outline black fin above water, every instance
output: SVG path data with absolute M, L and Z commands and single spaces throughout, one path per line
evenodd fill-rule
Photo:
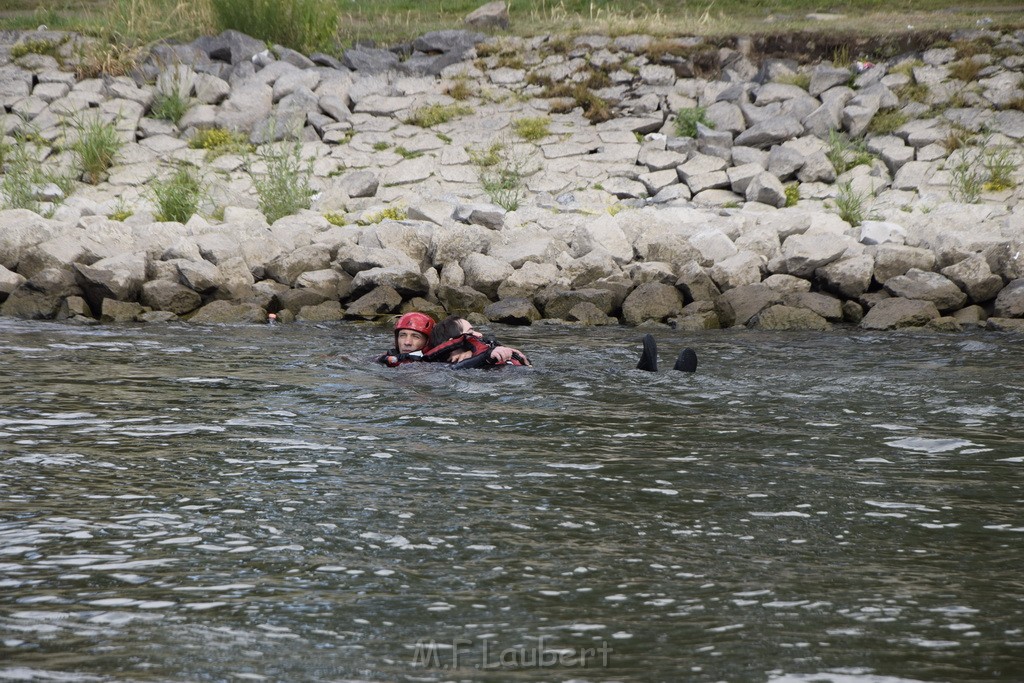
M 645 334 L 643 338 L 643 350 L 639 361 L 636 367 L 640 370 L 652 372 L 657 372 L 657 346 L 654 337 L 650 334 Z
M 688 348 L 684 348 L 679 354 L 674 366 L 674 370 L 691 373 L 696 371 L 698 363 L 697 354 L 693 349 Z

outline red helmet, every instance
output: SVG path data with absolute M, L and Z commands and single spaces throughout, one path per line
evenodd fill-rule
M 400 330 L 405 329 L 411 330 L 422 334 L 428 338 L 436 322 L 431 317 L 423 313 L 415 312 L 410 312 L 401 316 L 395 323 L 394 329 L 397 341 L 397 335 Z

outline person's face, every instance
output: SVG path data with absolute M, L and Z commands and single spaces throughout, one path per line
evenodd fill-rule
M 468 320 L 464 319 L 460 319 L 459 323 L 462 334 L 471 334 L 476 337 L 482 337 L 482 334 L 479 332 L 474 330 Z
M 397 338 L 397 348 L 400 353 L 410 353 L 422 349 L 426 343 L 427 337 L 421 333 L 411 330 L 403 329 L 398 331 Z

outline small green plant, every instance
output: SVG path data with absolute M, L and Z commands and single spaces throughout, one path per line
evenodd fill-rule
M 328 49 L 337 35 L 339 19 L 339 6 L 335 3 L 315 0 L 211 0 L 218 30 L 234 29 L 263 40 L 271 44 L 279 44 L 307 54 L 314 51 Z
M 791 207 L 796 206 L 799 201 L 800 197 L 799 185 L 796 183 L 791 183 L 785 187 L 785 207 Z
M 727 209 L 735 209 L 740 207 L 739 201 L 735 200 L 728 200 L 721 205 L 722 208 Z
M 331 212 L 324 214 L 324 218 L 330 223 L 336 226 L 343 226 L 347 225 L 347 220 L 344 213 L 336 212 Z
M 189 142 L 189 147 L 193 149 L 201 149 L 206 150 L 206 160 L 211 161 L 224 154 L 237 154 L 244 155 L 254 152 L 255 148 L 244 134 L 219 128 L 199 130 Z
M 901 111 L 896 109 L 888 109 L 877 113 L 872 119 L 868 128 L 869 132 L 878 135 L 884 135 L 891 134 L 902 126 L 907 123 L 909 117 Z
M 357 222 L 361 225 L 367 225 L 376 224 L 386 220 L 402 221 L 406 219 L 408 214 L 406 209 L 392 206 L 367 216 Z
M 123 196 L 118 198 L 118 199 L 113 210 L 109 216 L 114 221 L 122 222 L 133 215 L 134 213 L 127 205 Z
M 372 147 L 374 151 L 385 151 L 391 147 L 391 143 L 384 141 L 379 141 L 374 143 Z
M 21 208 L 43 215 L 52 214 L 52 208 L 44 208 L 44 203 L 40 199 L 43 188 L 52 183 L 58 186 L 65 197 L 69 194 L 73 181 L 69 175 L 61 175 L 45 168 L 42 161 L 46 152 L 38 146 L 24 134 L 19 134 L 14 137 L 14 143 L 4 143 L 0 137 L 0 155 L 2 159 L 4 173 L 0 174 L 0 208 L 7 209 Z
M 971 58 L 966 58 L 954 63 L 949 66 L 949 73 L 952 78 L 969 83 L 974 82 L 983 67 L 982 63 Z
M 94 185 L 100 182 L 104 174 L 113 164 L 123 145 L 123 141 L 118 132 L 114 123 L 105 121 L 100 117 L 92 115 L 74 117 L 71 122 L 75 132 L 74 139 L 70 146 L 85 180 Z
M 505 146 L 498 142 L 494 142 L 485 150 L 480 150 L 473 148 L 467 148 L 466 150 L 471 162 L 478 167 L 491 167 L 496 165 L 502 160 L 501 153 Z
M 415 151 L 406 149 L 404 146 L 399 146 L 395 148 L 395 152 L 399 155 L 406 159 L 414 159 L 423 156 L 423 151 Z
M 284 143 L 268 145 L 257 153 L 257 158 L 265 163 L 265 173 L 257 176 L 251 171 L 251 164 L 246 164 L 257 195 L 259 208 L 270 224 L 285 216 L 295 214 L 300 210 L 310 208 L 312 201 L 313 191 L 310 185 L 312 174 L 312 162 L 302 159 L 302 145 L 297 141 L 292 144 Z
M 840 68 L 845 68 L 850 66 L 852 62 L 849 46 L 845 44 L 833 50 L 832 61 L 833 66 Z
M 585 87 L 591 90 L 598 90 L 609 87 L 613 84 L 610 77 L 606 72 L 601 70 L 591 68 L 587 72 L 587 77 L 581 82 Z
M 189 107 L 189 102 L 186 98 L 182 97 L 177 88 L 172 88 L 170 93 L 157 93 L 153 101 L 151 108 L 151 113 L 154 118 L 170 121 L 177 124 L 187 111 Z
M 180 165 L 168 179 L 155 181 L 150 184 L 149 189 L 157 209 L 156 220 L 163 221 L 185 223 L 196 213 L 205 197 L 205 186 L 196 169 L 189 165 Z
M 551 121 L 549 117 L 545 116 L 527 117 L 512 120 L 513 129 L 518 136 L 527 141 L 536 141 L 544 138 L 548 136 Z
M 794 85 L 804 90 L 808 90 L 810 85 L 811 75 L 805 72 L 801 72 L 797 73 L 787 74 L 780 76 L 777 80 L 777 82 L 783 84 Z
M 451 137 L 437 131 L 435 134 L 437 138 L 446 144 L 451 144 L 453 139 Z
M 960 159 L 956 161 L 950 170 L 951 177 L 950 194 L 954 201 L 971 204 L 978 202 L 984 185 L 984 179 L 982 171 L 979 167 L 980 155 L 963 149 L 960 153 Z
M 497 59 L 496 64 L 496 68 L 506 68 L 510 69 L 521 70 L 525 68 L 525 62 L 520 54 L 500 54 Z
M 833 130 L 829 132 L 828 147 L 825 154 L 835 169 L 837 174 L 841 174 L 854 167 L 861 164 L 870 164 L 874 157 L 867 151 L 863 140 L 851 140 L 846 134 Z
M 10 50 L 10 55 L 12 59 L 18 59 L 29 54 L 38 54 L 51 56 L 57 58 L 60 46 L 67 41 L 58 42 L 46 39 L 30 39 L 13 45 Z
M 839 187 L 839 192 L 835 200 L 838 215 L 845 221 L 854 227 L 858 226 L 867 218 L 866 209 L 867 198 L 864 193 L 853 191 L 851 182 L 844 182 Z
M 988 181 L 983 185 L 986 191 L 1000 191 L 1016 187 L 1016 182 L 1013 178 L 1013 174 L 1018 169 L 1018 164 L 1008 148 L 1002 147 L 997 149 L 986 150 L 983 160 L 983 164 L 988 174 Z
M 707 119 L 706 109 L 702 107 L 680 109 L 677 113 L 675 127 L 677 135 L 681 137 L 696 137 L 698 124 L 713 128 L 713 123 Z
M 458 78 L 446 88 L 446 92 L 449 96 L 458 101 L 463 101 L 473 96 L 474 92 L 468 83 L 467 79 L 463 78 Z
M 459 117 L 473 114 L 473 109 L 464 105 L 449 105 L 433 104 L 420 107 L 412 112 L 406 122 L 410 124 L 425 128 L 429 128 L 452 120 Z
M 927 84 L 913 82 L 899 87 L 894 90 L 895 93 L 901 101 L 910 101 L 922 103 L 926 103 L 930 93 L 930 89 Z
M 620 202 L 616 202 L 607 207 L 607 213 L 611 216 L 615 216 L 626 208 L 626 205 Z
M 497 157 L 496 163 L 477 164 L 479 168 L 479 177 L 481 186 L 492 202 L 508 211 L 514 211 L 519 207 L 524 191 L 524 177 L 527 165 L 527 158 L 516 154 L 505 145 L 494 144 L 484 161 L 491 162 L 491 154 Z

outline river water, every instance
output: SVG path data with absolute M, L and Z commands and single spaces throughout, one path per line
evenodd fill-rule
M 991 333 L 874 335 L 855 331 L 808 335 L 657 332 L 665 368 L 684 343 L 697 349 L 701 365 L 695 375 L 633 371 L 640 347 L 637 329 L 502 328 L 490 331 L 532 355 L 536 368 L 457 372 L 434 366 L 389 370 L 367 362 L 388 343 L 388 332 L 366 325 L 74 327 L 0 319 L 0 679 L 55 681 L 445 681 L 741 681 L 863 683 L 1024 680 L 1024 347 L 1021 337 Z

